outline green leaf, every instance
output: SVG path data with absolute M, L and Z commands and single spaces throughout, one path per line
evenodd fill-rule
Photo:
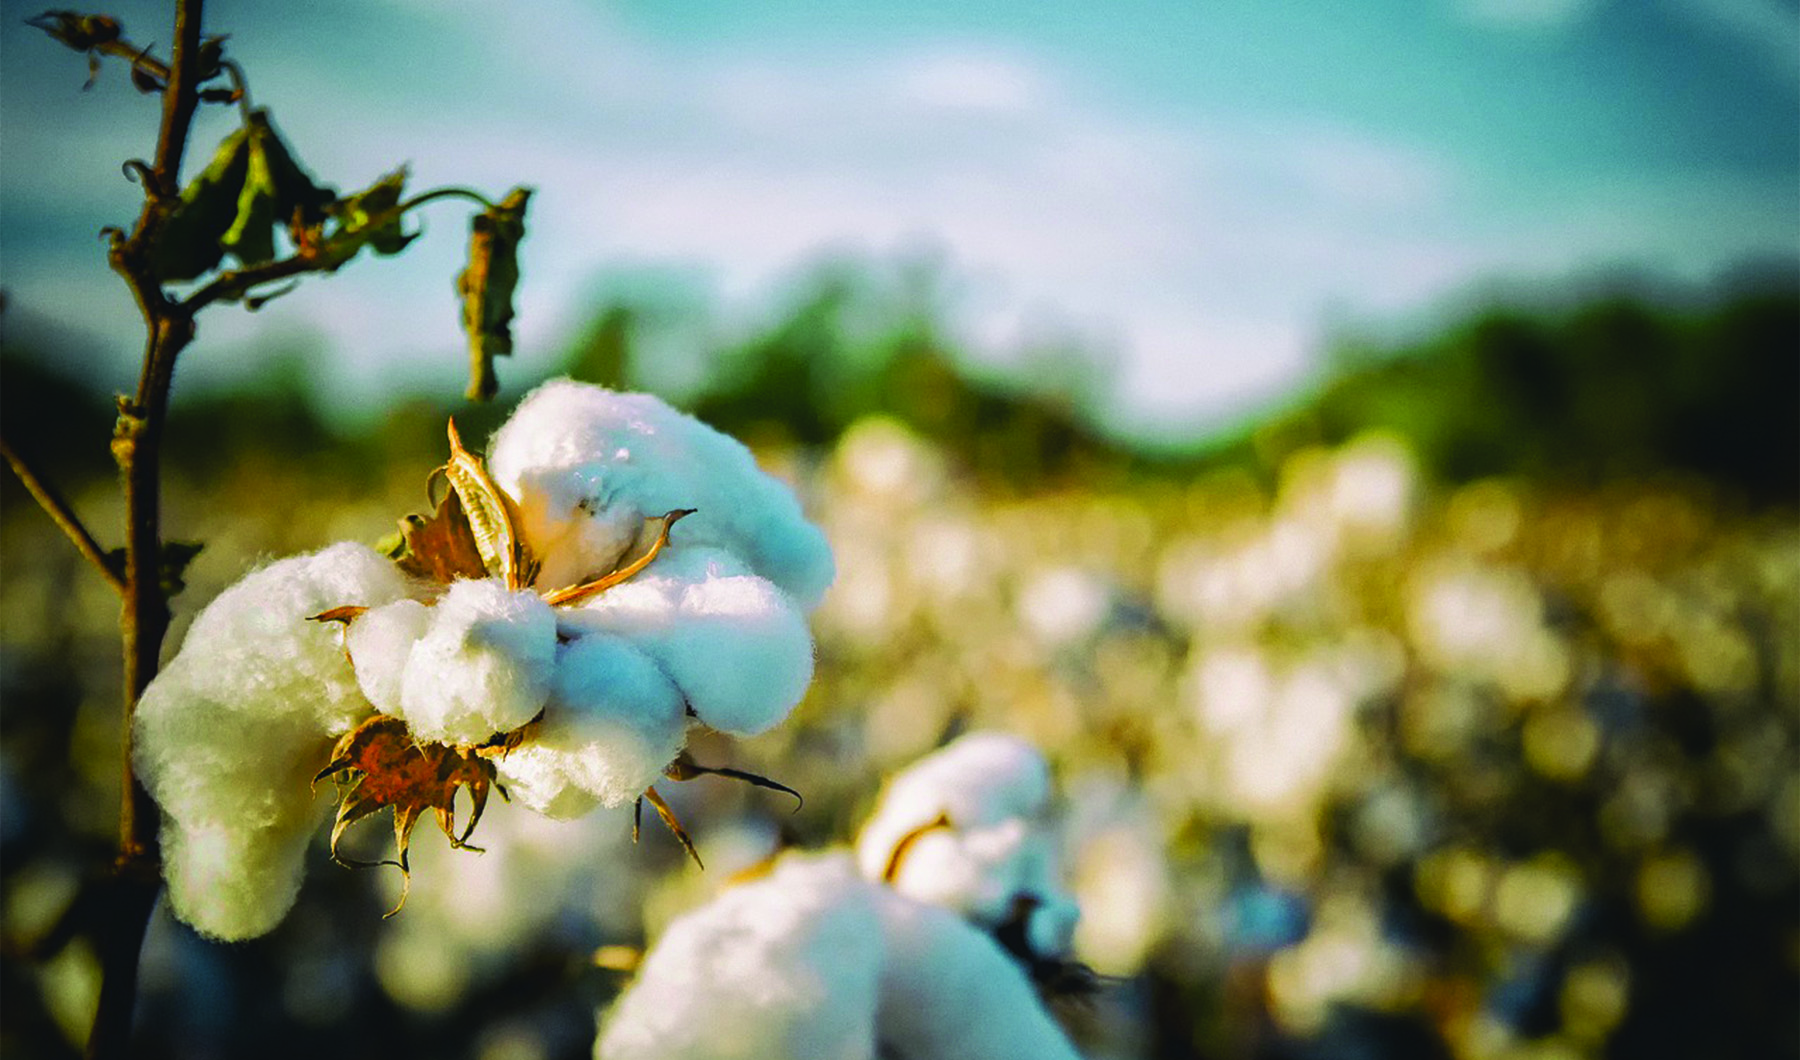
M 381 255 L 394 255 L 404 249 L 420 233 L 404 231 L 401 215 L 397 211 L 409 172 L 402 166 L 381 178 L 369 187 L 330 205 L 329 212 L 336 221 L 336 227 L 315 253 L 324 268 L 334 270 L 349 260 L 366 245 Z
M 210 164 L 183 189 L 180 199 L 159 231 L 149 261 L 154 274 L 163 281 L 188 281 L 216 267 L 223 254 L 222 240 L 237 216 L 239 197 L 246 179 L 249 157 L 247 129 L 240 127 L 220 143 Z
M 266 110 L 258 109 L 251 113 L 245 127 L 248 139 L 248 164 L 245 179 L 239 193 L 234 223 L 221 239 L 222 246 L 246 266 L 272 260 L 275 254 L 273 236 L 274 228 L 296 222 L 302 228 L 317 224 L 335 197 L 331 191 L 320 187 L 301 169 L 271 123 Z
M 187 567 L 203 548 L 203 543 L 184 541 L 167 541 L 163 544 L 159 575 L 161 586 L 166 598 L 172 598 L 180 594 L 186 587 L 184 578 Z
M 519 276 L 517 249 L 525 234 L 524 217 L 531 189 L 515 188 L 505 199 L 472 218 L 471 235 L 468 265 L 458 278 L 458 290 L 462 298 L 463 325 L 470 344 L 471 378 L 467 396 L 474 400 L 488 400 L 499 388 L 493 372 L 493 358 L 512 353 L 510 325 L 514 314 L 512 300 Z

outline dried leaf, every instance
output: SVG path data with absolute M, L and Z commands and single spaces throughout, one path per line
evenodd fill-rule
M 26 23 L 44 31 L 73 50 L 88 51 L 119 39 L 123 30 L 118 20 L 105 15 L 85 15 L 69 10 L 53 10 L 25 19 Z
M 358 605 L 344 605 L 308 617 L 308 621 L 325 622 L 339 622 L 347 626 L 355 619 L 368 611 L 369 607 Z
M 629 579 L 647 567 L 667 544 L 672 526 L 682 518 L 695 513 L 695 509 L 676 509 L 654 519 L 646 521 L 646 525 L 656 524 L 657 528 L 651 545 L 640 557 L 615 571 L 589 582 L 556 590 L 545 594 L 545 600 L 552 605 L 574 605 L 591 598 Z
M 531 190 L 521 187 L 472 219 L 468 264 L 457 280 L 457 290 L 462 299 L 462 323 L 470 344 L 471 378 L 467 396 L 472 400 L 489 400 L 499 388 L 493 372 L 493 357 L 510 355 L 513 346 L 510 325 L 514 314 L 512 300 L 519 276 L 517 249 L 525 234 L 524 217 Z
M 396 561 L 401 570 L 414 576 L 440 583 L 448 583 L 460 578 L 483 578 L 487 576 L 485 565 L 456 490 L 449 490 L 431 519 L 412 517 L 402 523 L 403 553 Z

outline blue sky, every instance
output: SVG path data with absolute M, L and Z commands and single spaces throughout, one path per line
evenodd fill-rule
M 500 21 L 475 0 L 317 0 L 303 5 L 214 0 L 207 16 L 250 72 L 252 89 L 321 178 L 348 190 L 410 160 L 417 185 L 536 186 L 518 328 L 521 360 L 541 368 L 593 311 L 595 294 L 640 272 L 674 278 L 718 310 L 711 333 L 754 327 L 823 254 L 938 261 L 957 330 L 982 356 L 1001 363 L 1032 344 L 1072 337 L 1109 357 L 1115 425 L 1150 432 L 1213 424 L 1273 399 L 1306 378 L 1331 327 L 1405 323 L 1494 281 L 1562 283 L 1600 267 L 1702 281 L 1745 257 L 1800 254 L 1800 5 L 1790 0 L 1431 0 L 1322 4 L 1260 0 L 846 3 L 519 3 Z M 131 306 L 90 235 L 133 214 L 136 191 L 117 174 L 122 157 L 149 151 L 154 104 L 130 94 L 117 67 L 83 95 L 83 64 L 19 23 L 42 5 L 0 1 L 0 282 L 21 312 L 56 318 L 87 334 L 122 386 L 137 355 Z M 322 341 L 331 359 L 320 374 L 348 406 L 366 409 L 402 381 L 460 387 L 451 281 L 463 246 L 464 214 L 447 206 L 427 216 L 428 235 L 398 261 L 361 261 L 252 315 L 224 309 L 207 318 L 183 377 L 217 382 L 253 369 L 231 350 L 262 340 Z M 136 41 L 167 40 L 163 4 L 113 4 Z M 228 128 L 221 110 L 196 135 L 205 148 Z

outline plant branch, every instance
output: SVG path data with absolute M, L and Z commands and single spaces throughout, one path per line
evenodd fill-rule
M 112 876 L 120 889 L 114 917 L 105 924 L 97 945 L 102 964 L 102 988 L 86 1053 L 101 1060 L 129 1055 L 142 942 L 158 889 L 158 809 L 134 770 L 134 723 L 137 703 L 156 672 L 171 613 L 161 577 L 163 551 L 160 518 L 160 447 L 176 359 L 195 334 L 192 311 L 168 298 L 151 266 L 149 253 L 177 198 L 183 156 L 197 105 L 203 0 L 178 0 L 157 145 L 144 205 L 130 236 L 114 235 L 108 259 L 133 292 L 147 325 L 144 359 L 135 398 L 122 400 L 111 447 L 121 472 L 126 509 L 125 598 L 120 624 L 124 660 L 119 858 Z
M 117 564 L 98 543 L 61 495 L 37 474 L 1 435 L 0 454 L 32 496 L 87 560 L 91 562 L 115 591 L 123 594 L 127 587 Z
M 319 261 L 307 254 L 297 254 L 287 258 L 223 272 L 178 303 L 180 311 L 189 316 L 216 302 L 239 300 L 255 287 L 320 269 Z

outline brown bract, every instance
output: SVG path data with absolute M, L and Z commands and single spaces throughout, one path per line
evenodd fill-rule
M 398 904 L 386 915 L 391 916 L 403 906 L 410 888 L 409 847 L 411 833 L 419 817 L 428 809 L 435 811 L 438 823 L 454 848 L 481 850 L 467 842 L 484 811 L 490 788 L 497 788 L 494 765 L 481 755 L 481 750 L 415 743 L 403 719 L 376 713 L 340 739 L 328 764 L 313 779 L 314 784 L 329 777 L 345 777 L 330 843 L 331 858 L 351 868 L 390 864 L 401 868 L 404 888 Z M 366 862 L 345 857 L 337 847 L 349 824 L 389 806 L 393 808 L 397 861 Z M 469 821 L 459 836 L 455 828 L 455 799 L 458 789 L 467 787 L 472 805 Z

